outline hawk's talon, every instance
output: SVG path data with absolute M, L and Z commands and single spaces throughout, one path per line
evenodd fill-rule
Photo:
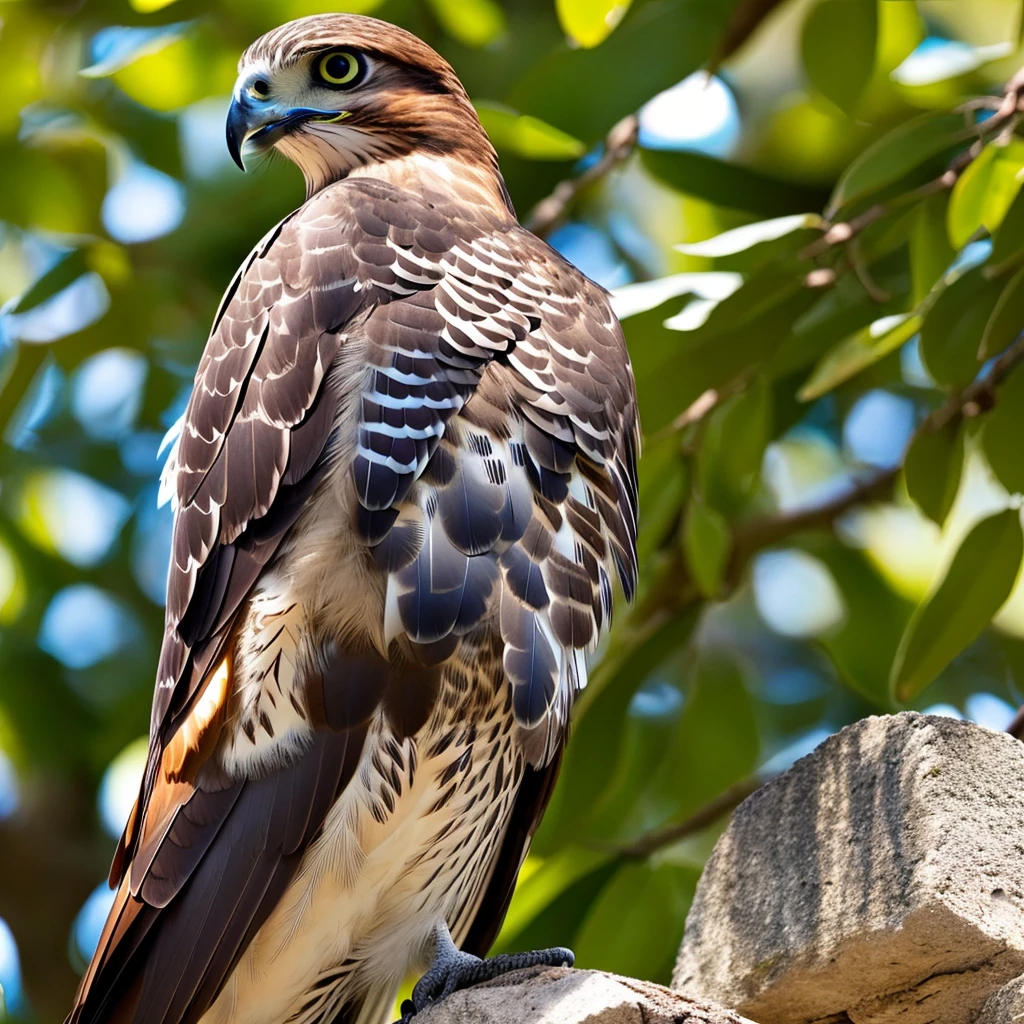
M 402 1017 L 398 1024 L 408 1024 L 413 1016 L 432 1003 L 440 1000 L 455 992 L 518 970 L 538 966 L 573 966 L 574 956 L 571 950 L 561 947 L 510 954 L 502 954 L 484 960 L 455 947 L 446 923 L 442 923 L 434 930 L 435 952 L 430 966 L 414 987 L 411 999 L 404 1000 L 401 1006 Z

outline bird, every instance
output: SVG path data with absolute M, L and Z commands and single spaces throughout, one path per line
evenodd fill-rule
M 518 223 L 493 147 L 453 67 L 417 36 L 370 17 L 333 13 L 294 20 L 260 37 L 243 53 L 225 124 L 228 150 L 244 171 L 246 155 L 279 152 L 305 176 L 307 199 L 260 240 L 227 286 L 160 482 L 174 512 L 166 610 L 143 780 L 109 871 L 115 898 L 67 1023 L 224 1024 L 375 1024 L 387 1020 L 404 979 L 424 971 L 403 1011 L 407 1017 L 454 989 L 529 963 L 572 963 L 572 952 L 559 948 L 486 959 L 561 764 L 574 697 L 586 683 L 587 658 L 610 623 L 617 587 L 629 600 L 636 587 L 638 409 L 630 359 L 607 293 Z

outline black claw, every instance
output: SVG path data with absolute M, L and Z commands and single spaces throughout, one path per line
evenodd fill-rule
M 573 967 L 574 955 L 571 950 L 561 947 L 511 954 L 503 954 L 484 960 L 457 949 L 446 926 L 440 925 L 435 933 L 435 955 L 430 967 L 413 989 L 412 999 L 404 1000 L 401 1007 L 402 1019 L 395 1024 L 408 1024 L 413 1016 L 430 1004 L 458 991 L 521 969 L 540 966 Z

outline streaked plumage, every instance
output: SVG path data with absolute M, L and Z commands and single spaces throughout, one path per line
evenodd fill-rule
M 462 948 L 485 953 L 504 915 L 519 866 L 554 783 L 573 696 L 585 682 L 585 658 L 610 620 L 614 577 L 630 596 L 635 585 L 637 419 L 630 364 L 606 295 L 516 222 L 486 138 L 452 70 L 419 39 L 372 19 L 335 15 L 295 21 L 258 41 L 242 59 L 240 82 L 286 80 L 327 47 L 359 49 L 373 65 L 364 85 L 343 97 L 351 111 L 340 124 L 308 122 L 274 140 L 305 172 L 311 198 L 259 242 L 227 291 L 197 373 L 195 389 L 163 480 L 176 509 L 165 640 L 159 666 L 146 777 L 110 872 L 118 897 L 70 1021 L 268 1023 L 382 1020 L 405 973 L 422 964 L 433 926 L 444 919 Z

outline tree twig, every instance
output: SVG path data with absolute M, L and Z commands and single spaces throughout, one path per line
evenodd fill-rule
M 902 458 L 897 466 L 877 472 L 823 503 L 751 520 L 735 528 L 731 553 L 723 585 L 726 595 L 740 585 L 750 561 L 761 551 L 808 530 L 829 529 L 845 513 L 858 506 L 888 499 L 903 466 Z M 634 649 L 684 612 L 705 600 L 690 580 L 680 547 L 676 544 L 662 564 L 645 597 L 637 603 L 623 626 L 622 641 L 626 649 Z M 993 407 L 997 399 L 997 388 L 1013 369 L 1024 360 L 1024 338 L 1024 333 L 994 361 L 987 374 L 949 397 L 921 422 L 909 444 L 922 434 L 939 430 L 957 417 L 970 418 Z M 601 662 L 596 668 L 588 694 L 600 690 Z
M 905 454 L 899 465 L 877 473 L 824 503 L 753 521 L 735 531 L 726 582 L 730 590 L 738 586 L 751 559 L 762 550 L 809 529 L 830 528 L 839 517 L 855 507 L 888 498 L 905 461 Z M 907 447 L 921 434 L 937 431 L 959 417 L 969 418 L 992 408 L 997 400 L 997 388 L 1015 367 L 1024 360 L 1024 336 L 1023 332 L 993 363 L 988 373 L 952 395 L 921 422 Z M 733 810 L 768 780 L 755 775 L 738 783 L 680 822 L 657 829 L 615 851 L 625 858 L 643 858 L 660 849 L 703 830 Z M 677 615 L 687 605 L 704 600 L 692 586 L 678 586 L 681 565 L 678 561 L 669 575 L 676 581 L 678 599 L 671 608 L 653 608 L 645 601 L 641 621 L 649 632 L 664 623 L 666 612 Z M 1023 706 L 1005 731 L 1019 738 L 1024 738 L 1024 710 Z
M 755 775 L 738 782 L 680 822 L 667 825 L 647 833 L 635 840 L 614 850 L 619 856 L 629 859 L 643 859 L 658 850 L 701 832 L 734 810 L 748 797 L 762 787 L 769 779 Z
M 548 196 L 536 204 L 524 222 L 526 227 L 535 234 L 544 237 L 563 222 L 570 208 L 582 191 L 620 165 L 630 156 L 637 142 L 639 123 L 637 114 L 630 114 L 612 127 L 605 138 L 603 152 L 598 160 L 588 167 L 578 176 L 561 181 Z
M 799 253 L 799 257 L 805 259 L 819 258 L 833 248 L 854 241 L 867 227 L 886 216 L 900 206 L 905 206 L 935 193 L 950 190 L 969 165 L 978 157 L 986 140 L 1001 137 L 1015 126 L 1024 110 L 1024 69 L 1020 69 L 1005 85 L 1002 97 L 980 97 L 963 104 L 959 109 L 969 114 L 979 109 L 994 110 L 991 116 L 973 126 L 978 136 L 967 149 L 956 156 L 942 173 L 935 178 L 887 203 L 877 203 L 849 220 L 827 224 L 822 237 L 809 244 Z M 861 279 L 870 295 L 873 289 Z M 855 264 L 854 269 L 860 275 Z

